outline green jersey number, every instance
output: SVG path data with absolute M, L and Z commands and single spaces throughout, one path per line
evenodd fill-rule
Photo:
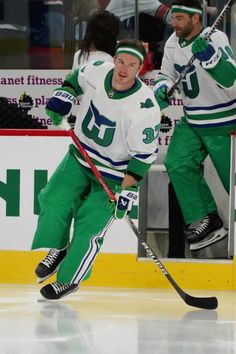
M 144 129 L 143 134 L 146 137 L 143 140 L 143 141 L 145 144 L 149 144 L 153 142 L 156 138 L 157 139 L 159 131 L 160 125 L 161 124 L 159 124 L 155 126 L 155 129 L 151 128 L 152 127 L 146 128 Z

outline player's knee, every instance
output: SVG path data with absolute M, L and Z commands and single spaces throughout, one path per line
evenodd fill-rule
M 187 174 L 189 171 L 190 165 L 184 161 L 176 161 L 176 159 L 167 156 L 164 161 L 163 164 L 164 164 L 169 175 L 172 174 Z

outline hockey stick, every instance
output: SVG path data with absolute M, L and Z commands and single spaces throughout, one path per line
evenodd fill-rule
M 193 54 L 192 56 L 184 68 L 179 75 L 179 76 L 171 88 L 168 90 L 167 95 L 168 97 L 172 96 L 172 95 L 177 87 L 184 78 L 186 75 L 190 67 L 194 61 L 195 60 L 195 56 Z M 228 11 L 231 0 L 229 0 L 223 9 L 214 22 L 210 29 L 211 30 L 202 37 L 208 41 L 211 35 L 217 27 L 219 23 L 222 19 L 226 13 Z
M 148 244 L 143 238 L 140 232 L 131 219 L 126 216 L 126 220 L 132 229 L 134 233 L 143 246 L 150 256 L 178 293 L 187 305 L 195 307 L 205 309 L 216 309 L 218 305 L 217 297 L 203 297 L 205 298 L 194 297 L 184 292 L 175 281 L 158 258 L 157 257 L 154 252 Z M 64 119 L 61 125 L 61 127 L 68 131 L 68 133 L 72 139 L 78 149 L 89 165 L 93 173 L 100 183 L 111 200 L 116 201 L 116 197 L 115 196 L 107 185 L 98 169 L 94 164 L 86 151 L 81 144 L 79 140 L 73 130 L 65 119 Z

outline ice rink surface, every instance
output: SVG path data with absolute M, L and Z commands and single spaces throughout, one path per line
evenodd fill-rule
M 76 292 L 58 301 L 38 301 L 40 285 L 6 285 L 0 284 L 0 354 L 122 354 L 232 354 L 236 353 L 236 292 L 202 291 L 186 291 L 192 296 L 217 296 L 219 303 L 217 310 L 204 310 L 188 307 L 174 290 L 94 288 L 82 287 Z

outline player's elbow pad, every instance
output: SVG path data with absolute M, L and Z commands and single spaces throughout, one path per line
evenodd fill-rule
M 48 102 L 46 105 L 46 108 L 63 116 L 67 115 L 70 111 L 73 105 L 76 104 L 76 98 L 73 90 L 69 88 L 64 87 L 62 88 L 56 89 L 53 96 Z

